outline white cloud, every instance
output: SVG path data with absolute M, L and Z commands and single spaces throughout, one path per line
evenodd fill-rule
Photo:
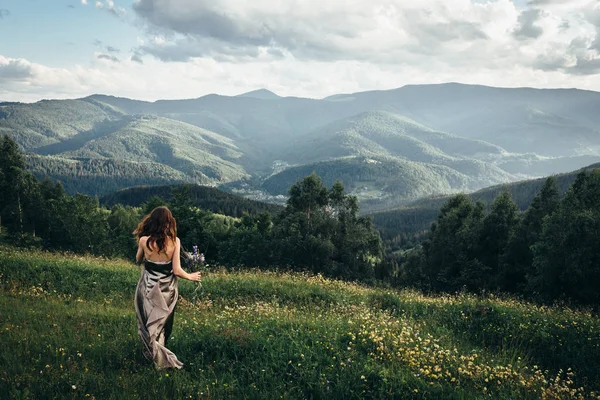
M 121 18 L 127 14 L 127 10 L 125 8 L 117 6 L 113 0 L 104 0 L 104 2 L 101 0 L 96 0 L 94 4 L 97 9 L 103 10 L 116 17 Z M 81 4 L 87 5 L 89 0 L 81 0 Z
M 149 41 L 137 50 L 165 61 L 184 61 L 198 57 L 243 62 L 267 52 L 275 58 L 287 55 L 302 61 L 333 61 L 356 60 L 380 65 L 401 63 L 426 68 L 434 64 L 447 69 L 458 69 L 475 64 L 481 68 L 501 70 L 516 65 L 526 68 L 546 70 L 554 68 L 575 74 L 600 72 L 588 64 L 585 70 L 576 66 L 585 60 L 597 60 L 600 56 L 600 38 L 586 48 L 574 48 L 583 38 L 599 38 L 595 15 L 600 15 L 600 3 L 596 0 L 534 0 L 523 10 L 509 0 L 482 1 L 460 0 L 423 0 L 414 3 L 389 0 L 330 0 L 317 7 L 310 1 L 291 3 L 287 0 L 257 0 L 250 2 L 239 0 L 138 0 L 132 7 L 151 33 L 161 32 L 166 41 Z M 551 66 L 556 51 L 580 61 L 568 67 L 560 63 Z
M 22 59 L 10 59 L 0 56 L 0 82 L 4 84 L 7 82 L 15 81 L 16 82 L 26 82 L 28 78 L 32 77 L 31 67 L 31 63 L 26 60 Z

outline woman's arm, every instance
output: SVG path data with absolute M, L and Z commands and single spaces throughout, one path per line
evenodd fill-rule
M 144 251 L 143 246 L 144 246 L 147 239 L 143 237 L 139 239 L 138 243 L 138 247 L 136 257 L 136 261 L 137 263 L 141 263 L 143 261 L 144 257 Z
M 181 268 L 180 255 L 180 248 L 181 246 L 179 238 L 176 238 L 175 249 L 172 260 L 173 270 L 174 274 L 179 277 L 189 280 L 194 281 L 200 281 L 200 272 L 195 272 L 190 274 L 186 272 Z

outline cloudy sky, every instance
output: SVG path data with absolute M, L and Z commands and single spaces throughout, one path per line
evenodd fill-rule
M 416 83 L 460 82 L 495 86 L 574 87 L 600 91 L 600 0 L 251 0 L 0 0 L 0 100 L 35 101 L 44 98 L 72 98 L 101 93 L 147 100 L 199 97 L 209 93 L 232 95 L 265 87 L 286 96 L 324 97 L 330 94 L 393 88 Z

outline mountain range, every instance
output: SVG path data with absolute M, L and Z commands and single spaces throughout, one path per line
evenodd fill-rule
M 421 197 L 464 191 L 473 191 L 488 186 L 569 171 L 600 161 L 600 93 L 573 89 L 497 88 L 450 83 L 435 85 L 409 85 L 398 89 L 335 95 L 324 99 L 281 97 L 265 89 L 234 96 L 209 95 L 195 99 L 148 102 L 102 95 L 73 100 L 45 100 L 32 104 L 0 103 L 0 134 L 9 134 L 27 152 L 31 169 L 39 176 L 48 176 L 63 181 L 68 190 L 100 195 L 129 186 L 191 182 L 214 186 L 223 185 L 240 193 L 281 197 L 298 178 L 315 171 L 329 184 L 340 178 L 350 192 L 357 195 L 366 209 L 375 210 L 396 207 Z

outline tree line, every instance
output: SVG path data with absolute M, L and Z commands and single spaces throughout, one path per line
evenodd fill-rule
M 281 211 L 284 208 L 278 205 L 251 200 L 213 187 L 203 186 L 188 184 L 183 184 L 187 185 L 187 189 L 192 200 L 192 205 L 215 213 L 241 218 L 245 213 L 252 214 L 258 214 L 262 212 L 267 212 L 274 215 Z M 101 204 L 110 207 L 119 204 L 139 207 L 146 202 L 152 197 L 157 196 L 167 201 L 171 201 L 175 192 L 180 189 L 183 185 L 151 185 L 153 186 L 143 186 L 133 187 L 116 191 L 100 198 Z
M 0 175 L 0 239 L 14 245 L 35 246 L 47 249 L 105 256 L 134 258 L 136 247 L 132 232 L 143 216 L 159 205 L 168 205 L 178 222 L 178 234 L 185 248 L 190 249 L 197 245 L 205 254 L 208 262 L 233 267 L 277 268 L 308 271 L 346 279 L 372 280 L 381 259 L 381 241 L 369 218 L 360 217 L 357 198 L 347 194 L 342 184 L 337 181 L 329 190 L 315 174 L 308 176 L 291 187 L 289 199 L 285 208 L 266 207 L 268 211 L 252 214 L 244 213 L 238 218 L 222 215 L 197 207 L 197 194 L 190 185 L 174 187 L 167 201 L 155 194 L 138 207 L 116 204 L 109 209 L 100 205 L 98 198 L 80 194 L 72 196 L 66 193 L 62 185 L 46 179 L 39 181 L 27 170 L 23 155 L 13 140 L 5 135 L 1 142 Z M 227 196 L 225 207 L 237 214 L 239 210 L 255 205 L 244 199 L 236 207 Z
M 488 213 L 485 203 L 473 201 L 470 197 L 461 194 L 450 198 L 443 206 L 437 219 L 426 238 L 421 245 L 406 253 L 394 277 L 397 284 L 415 286 L 428 291 L 451 292 L 466 290 L 473 292 L 490 291 L 515 293 L 543 301 L 572 300 L 581 304 L 596 305 L 600 303 L 600 237 L 600 169 L 580 172 L 566 194 L 561 198 L 556 179 L 552 177 L 548 178 L 527 210 L 521 214 L 508 189 L 495 198 Z

